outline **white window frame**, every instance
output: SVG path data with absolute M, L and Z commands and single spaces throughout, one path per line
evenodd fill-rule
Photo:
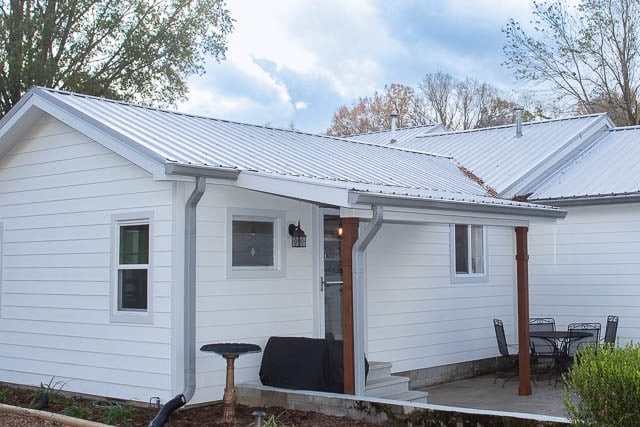
M 471 273 L 472 267 L 471 263 L 472 257 L 472 248 L 471 226 L 480 226 L 477 224 L 469 224 L 460 223 L 456 224 L 450 224 L 450 253 L 451 275 L 451 283 L 485 282 L 489 280 L 488 265 L 488 226 L 481 226 L 483 230 L 483 240 L 482 244 L 483 254 L 483 273 Z M 468 260 L 467 260 L 470 273 L 458 273 L 456 270 L 456 253 L 455 230 L 455 225 L 460 225 L 467 226 L 468 240 L 467 238 L 468 247 L 467 252 L 468 256 Z
M 227 209 L 226 258 L 226 270 L 227 278 L 259 278 L 284 277 L 286 269 L 286 255 L 285 216 L 285 211 L 233 208 Z M 233 240 L 233 220 L 246 221 L 250 221 L 273 222 L 274 240 L 273 244 L 274 256 L 274 266 L 232 266 Z
M 110 299 L 111 303 L 110 312 L 110 321 L 116 323 L 153 323 L 153 317 L 153 239 L 153 212 L 151 211 L 117 214 L 111 216 L 112 229 L 111 232 L 111 270 Z M 118 262 L 119 258 L 119 250 L 120 226 L 137 225 L 144 225 L 148 224 L 149 228 L 149 255 L 148 264 L 146 264 L 147 274 L 147 310 L 119 310 L 119 304 L 120 299 L 118 277 L 119 266 Z M 141 265 L 130 265 L 139 268 Z

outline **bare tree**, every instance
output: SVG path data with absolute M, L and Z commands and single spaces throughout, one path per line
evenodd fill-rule
M 581 0 L 577 7 L 572 7 L 562 0 L 533 1 L 534 24 L 533 35 L 527 34 L 518 22 L 510 20 L 504 30 L 507 40 L 503 49 L 507 58 L 505 65 L 513 70 L 516 77 L 522 80 L 545 83 L 562 98 L 578 106 L 577 111 L 587 113 L 608 112 L 613 120 L 620 125 L 640 124 L 640 113 L 638 107 L 638 90 L 640 83 L 640 46 L 639 42 L 640 2 L 636 0 Z
M 512 123 L 512 110 L 516 106 L 515 102 L 504 99 L 496 88 L 486 83 L 481 83 L 475 79 L 467 78 L 462 81 L 457 80 L 451 75 L 441 72 L 428 74 L 419 82 L 419 86 L 424 96 L 424 104 L 425 114 L 434 122 L 438 122 L 453 130 L 466 129 Z

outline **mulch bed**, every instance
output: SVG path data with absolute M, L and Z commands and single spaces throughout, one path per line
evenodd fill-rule
M 65 393 L 60 393 L 55 391 L 48 393 L 49 399 L 47 408 L 41 409 L 48 411 L 118 426 L 146 427 L 159 411 L 159 407 L 150 405 L 146 406 L 133 406 L 126 402 L 115 400 L 94 400 L 82 398 Z M 253 426 L 255 419 L 252 413 L 259 410 L 267 413 L 265 422 L 271 418 L 280 426 L 359 426 L 372 427 L 378 424 L 342 417 L 330 416 L 315 412 L 293 410 L 276 407 L 259 408 L 237 404 L 235 412 L 238 426 Z M 164 426 L 173 427 L 200 426 L 222 426 L 223 404 L 220 400 L 211 404 L 175 411 Z M 36 408 L 38 403 L 38 397 L 36 393 L 42 394 L 42 389 L 16 387 L 0 383 L 0 403 L 27 408 Z M 0 417 L 4 425 L 8 426 L 5 419 Z M 11 425 L 29 425 L 16 423 Z

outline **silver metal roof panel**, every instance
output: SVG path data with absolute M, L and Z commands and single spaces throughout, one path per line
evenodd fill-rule
M 640 192 L 640 126 L 609 129 L 587 149 L 550 178 L 536 188 L 529 199 L 570 199 L 583 198 L 602 199 L 606 196 L 636 194 Z
M 287 130 L 238 123 L 178 113 L 66 92 L 38 88 L 40 93 L 86 116 L 130 141 L 170 162 L 252 171 L 269 174 L 314 178 L 330 181 L 358 183 L 452 192 L 476 195 L 486 195 L 486 189 L 464 175 L 450 158 L 377 145 Z
M 544 164 L 544 171 L 553 166 L 545 163 L 572 147 L 585 143 L 597 129 L 612 126 L 606 115 L 599 114 L 560 119 L 523 123 L 523 136 L 516 138 L 515 125 L 507 125 L 489 128 L 424 135 L 403 142 L 398 145 L 411 149 L 453 157 L 500 194 L 506 192 L 528 175 L 532 174 Z

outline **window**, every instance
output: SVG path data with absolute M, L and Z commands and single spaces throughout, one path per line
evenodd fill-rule
M 150 277 L 151 265 L 150 260 L 151 226 L 150 215 L 143 217 L 139 215 L 119 215 L 113 217 L 114 231 L 114 267 L 112 320 L 117 321 L 144 321 L 149 319 L 150 309 Z
M 452 278 L 456 281 L 467 278 L 475 280 L 478 278 L 486 277 L 486 227 L 478 225 L 455 224 L 451 226 L 452 268 Z
M 227 272 L 229 277 L 255 277 L 281 275 L 283 271 L 284 261 L 284 240 L 281 235 L 284 229 L 284 213 L 275 211 L 257 210 L 238 210 L 234 209 L 229 211 L 228 243 L 228 265 Z

